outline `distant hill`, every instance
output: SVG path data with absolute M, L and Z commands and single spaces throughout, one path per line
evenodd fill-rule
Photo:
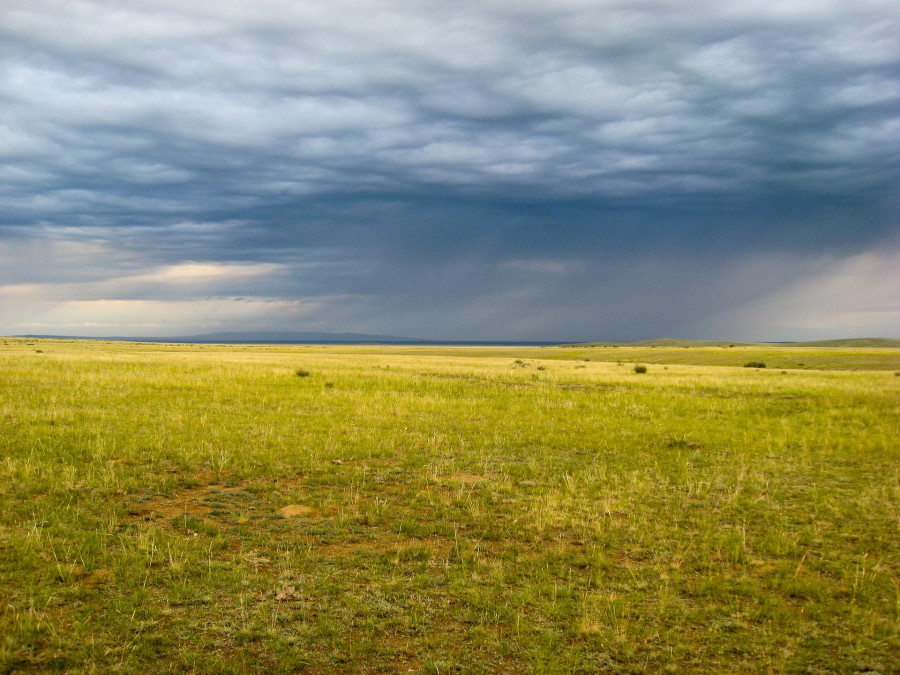
M 684 340 L 664 338 L 625 343 L 615 342 L 601 342 L 581 343 L 571 346 L 589 346 L 594 347 L 603 346 L 654 347 L 757 347 L 769 345 L 807 347 L 889 348 L 900 348 L 900 339 L 894 338 L 857 338 L 817 341 L 795 342 L 770 342 L 758 343 L 752 342 L 730 341 Z
M 289 332 L 267 331 L 255 332 L 222 332 L 170 338 L 159 338 L 155 340 L 164 342 L 242 344 L 282 344 L 315 343 L 321 344 L 366 343 L 391 344 L 419 343 L 423 341 L 412 338 L 399 336 L 358 333 L 340 333 L 295 331 Z
M 852 338 L 847 339 L 816 341 L 793 343 L 785 343 L 791 345 L 814 347 L 845 347 L 868 348 L 900 348 L 900 339 L 896 338 Z
M 602 342 L 580 343 L 571 346 L 610 347 L 620 346 L 637 347 L 718 347 L 751 346 L 757 343 L 730 341 L 684 340 L 680 339 L 662 338 L 660 339 L 647 340 L 632 342 Z
M 629 346 L 669 347 L 719 347 L 748 346 L 754 343 L 731 341 L 684 340 L 664 338 L 662 339 L 648 340 L 630 343 Z

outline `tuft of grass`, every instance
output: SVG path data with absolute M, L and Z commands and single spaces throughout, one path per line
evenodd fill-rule
M 744 368 L 766 368 L 765 362 L 757 361 L 751 361 L 744 364 Z
M 295 370 L 295 375 L 298 377 L 302 378 L 309 377 L 312 373 L 308 370 L 300 368 L 299 368 Z

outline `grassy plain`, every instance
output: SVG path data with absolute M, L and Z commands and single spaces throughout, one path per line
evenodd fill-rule
M 900 672 L 900 351 L 896 349 L 737 347 L 446 348 L 201 346 L 0 339 L 0 673 L 29 672 L 586 672 Z M 747 361 L 765 361 L 767 369 L 742 368 Z M 634 373 L 634 362 L 648 364 L 647 374 Z

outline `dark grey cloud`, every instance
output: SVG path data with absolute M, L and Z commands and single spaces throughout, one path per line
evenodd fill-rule
M 806 302 L 839 330 L 898 333 L 900 282 L 886 271 L 900 258 L 900 39 L 900 7 L 892 0 L 860 2 L 508 2 L 128 2 L 41 0 L 0 5 L 0 331 L 74 332 L 186 331 L 227 326 L 401 332 L 427 337 L 600 339 L 755 330 L 761 339 L 828 335 L 826 319 L 790 320 Z M 881 308 L 847 319 L 847 294 Z M 817 286 L 833 290 L 834 303 L 807 302 Z

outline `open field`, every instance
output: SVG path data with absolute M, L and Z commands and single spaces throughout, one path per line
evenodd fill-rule
M 882 348 L 874 347 L 850 349 L 799 346 L 781 347 L 770 345 L 702 346 L 683 347 L 626 345 L 618 346 L 577 346 L 555 347 L 406 347 L 378 346 L 350 348 L 355 353 L 436 356 L 467 356 L 521 358 L 544 360 L 565 360 L 632 363 L 649 363 L 667 365 L 742 366 L 750 362 L 763 362 L 770 368 L 784 368 L 804 370 L 900 370 L 900 348 Z
M 27 672 L 413 672 L 793 672 L 816 673 L 900 673 L 900 349 L 811 347 L 267 347 L 137 344 L 0 338 L 0 673 Z M 740 367 L 748 361 L 765 361 L 766 369 Z

